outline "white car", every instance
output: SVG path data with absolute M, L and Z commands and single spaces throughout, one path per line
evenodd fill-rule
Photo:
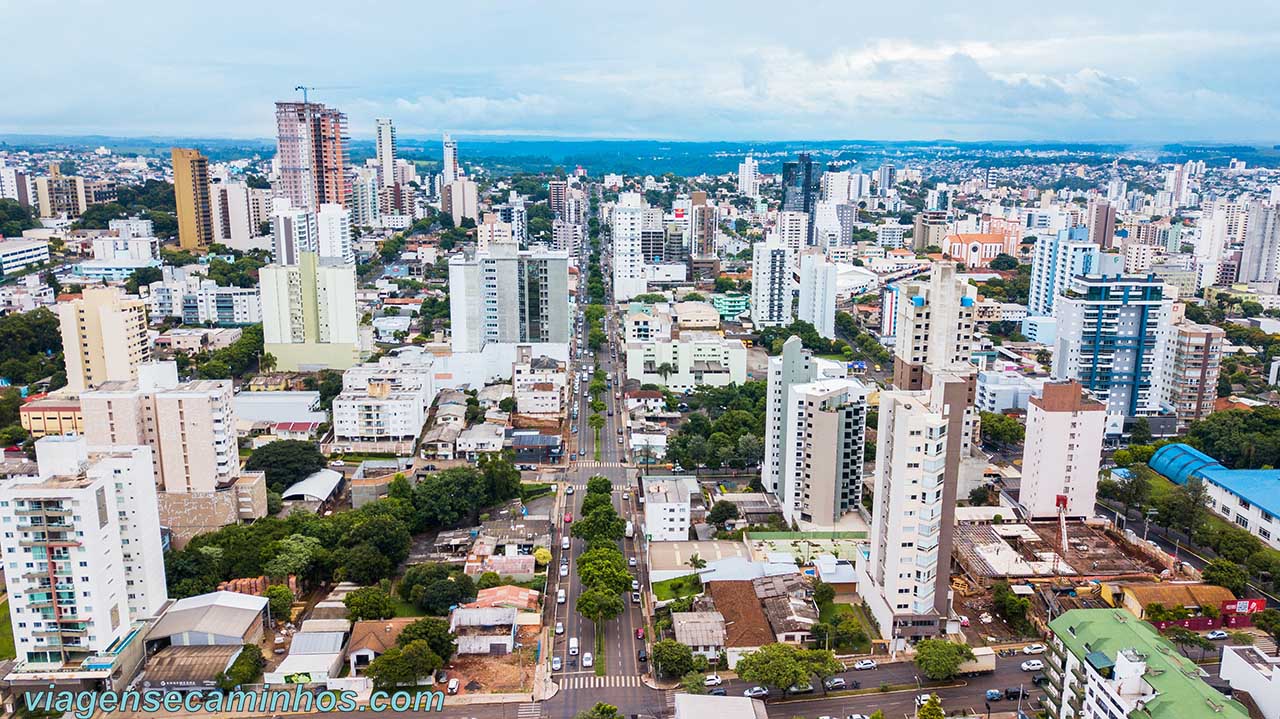
M 625 501 L 629 501 L 630 497 L 629 492 L 623 492 L 622 496 L 622 500 Z
M 562 666 L 562 661 L 560 657 L 557 656 L 552 658 L 552 670 L 557 671 L 561 670 Z
M 873 670 L 877 668 L 877 663 L 871 659 L 863 659 L 858 661 L 853 665 L 853 669 L 861 671 L 866 670 Z
M 582 659 L 582 666 L 585 668 L 589 668 L 593 666 L 593 658 L 592 653 L 588 652 L 583 654 Z
M 631 582 L 631 587 L 633 591 L 636 591 L 640 589 L 638 580 L 633 579 Z
M 1026 655 L 1035 655 L 1044 653 L 1046 649 L 1045 645 L 1041 644 L 1032 644 L 1026 646 L 1022 649 L 1022 653 Z
M 554 629 L 556 635 L 562 635 L 564 632 L 564 626 L 562 622 L 557 622 L 555 626 L 555 631 Z
M 574 494 L 574 486 L 572 485 L 568 485 L 565 492 L 566 495 L 570 495 Z
M 559 577 L 567 577 L 569 573 L 569 564 L 563 564 L 560 566 Z
M 722 678 L 715 674 L 712 674 L 707 676 L 704 680 L 704 686 L 711 687 L 720 686 L 723 682 Z
M 635 557 L 629 557 L 628 559 L 628 563 L 629 567 L 636 567 L 637 565 L 637 561 Z
M 1020 668 L 1022 671 L 1027 672 L 1040 671 L 1044 669 L 1044 662 L 1040 660 L 1037 659 L 1033 660 L 1028 660 L 1021 663 Z
M 760 686 L 754 686 L 744 691 L 744 696 L 751 698 L 763 698 L 769 696 L 769 691 L 767 688 Z
M 1221 630 L 1215 630 L 1206 634 L 1205 638 L 1212 641 L 1218 641 L 1228 639 L 1228 632 Z

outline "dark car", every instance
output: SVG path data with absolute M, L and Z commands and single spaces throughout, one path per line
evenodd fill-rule
M 1038 673 L 1034 675 L 1032 680 L 1034 685 L 1041 686 L 1047 685 L 1049 681 L 1048 677 L 1042 673 Z
M 1012 688 L 1006 688 L 1004 692 L 1005 699 L 1016 700 L 1022 698 L 1029 698 L 1029 693 L 1021 687 L 1016 687 Z
M 709 690 L 708 693 L 709 695 L 718 696 L 726 696 L 727 694 L 726 690 L 722 687 L 717 687 Z
M 637 651 L 637 658 L 639 662 L 643 663 L 647 661 L 647 654 L 646 649 L 642 648 Z

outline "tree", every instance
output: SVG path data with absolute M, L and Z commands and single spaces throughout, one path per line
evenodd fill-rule
M 616 706 L 600 702 L 590 709 L 577 714 L 575 719 L 622 719 Z
M 945 681 L 954 677 L 963 663 L 974 658 L 973 652 L 968 646 L 941 639 L 926 639 L 916 643 L 916 665 L 923 675 L 932 681 Z
M 917 711 L 916 715 L 917 719 L 945 719 L 945 715 L 941 706 L 939 698 L 936 694 L 931 694 L 929 698 Z
M 810 675 L 807 667 L 801 661 L 798 655 L 799 650 L 794 646 L 778 643 L 771 643 L 764 646 L 740 659 L 735 669 L 740 678 L 768 687 L 785 688 L 806 682 Z
M 735 503 L 723 500 L 716 502 L 708 513 L 706 518 L 708 523 L 723 527 L 728 520 L 739 518 L 739 510 Z
M 398 646 L 392 647 L 373 660 L 366 669 L 366 675 L 372 679 L 375 686 L 384 689 L 416 685 L 418 679 L 429 675 L 443 666 L 443 660 L 432 652 L 426 641 L 418 640 L 402 648 Z
M 1184 651 L 1189 648 L 1198 648 L 1202 658 L 1205 651 L 1214 647 L 1213 643 L 1199 634 L 1176 624 L 1167 628 L 1164 632 L 1165 637 L 1177 646 L 1182 647 Z
M 694 659 L 691 647 L 679 643 L 672 639 L 664 639 L 654 643 L 651 652 L 655 670 L 661 677 L 674 677 L 683 676 L 694 670 Z
M 692 569 L 699 570 L 705 568 L 707 562 L 694 552 L 686 562 Z
M 268 586 L 263 595 L 268 599 L 268 609 L 273 620 L 277 622 L 290 622 L 292 617 L 291 611 L 295 596 L 288 586 L 281 584 Z
M 240 652 L 227 670 L 219 674 L 215 680 L 218 687 L 224 691 L 230 691 L 241 685 L 256 683 L 266 665 L 266 661 L 259 646 L 255 644 L 245 644 Z
M 1029 634 L 1033 630 L 1027 618 L 1030 607 L 1030 599 L 1015 594 L 1007 582 L 998 582 L 993 585 L 991 593 L 994 611 L 1014 629 L 1024 634 Z
M 1202 571 L 1202 578 L 1205 583 L 1225 587 L 1237 596 L 1243 596 L 1248 584 L 1248 572 L 1246 568 L 1227 559 L 1218 558 L 1209 562 Z
M 295 440 L 278 440 L 262 446 L 253 451 L 245 465 L 245 470 L 265 472 L 268 486 L 273 491 L 281 492 L 292 484 L 305 478 L 325 467 L 325 459 L 314 442 Z
M 813 599 L 816 605 L 821 606 L 833 601 L 835 596 L 835 590 L 833 586 L 820 580 L 815 580 L 813 586 Z
M 387 577 L 391 576 L 393 568 L 388 559 L 372 545 L 366 544 L 361 544 L 347 549 L 343 552 L 341 565 L 344 579 L 359 584 L 374 584 Z
M 1003 414 L 987 412 L 980 412 L 981 432 L 984 441 L 1007 445 L 1021 443 L 1024 437 L 1025 429 L 1016 419 Z
M 586 490 L 588 494 L 611 494 L 612 490 L 612 486 L 611 482 L 607 477 L 600 475 L 594 475 L 588 479 L 587 488 Z
M 132 272 L 126 280 L 125 287 L 126 291 L 130 294 L 138 294 L 140 286 L 147 286 L 153 282 L 159 281 L 163 279 L 163 273 L 159 267 L 140 267 Z
M 621 553 L 614 546 L 598 546 L 587 550 L 579 558 L 577 568 L 578 575 L 583 585 L 590 588 L 601 588 L 616 594 L 621 594 L 629 589 L 632 578 L 627 569 L 625 560 Z
M 1131 445 L 1146 445 L 1151 443 L 1152 437 L 1150 426 L 1147 418 L 1137 418 L 1130 427 L 1130 435 L 1129 437 Z
M 367 514 L 358 520 L 343 536 L 343 545 L 350 546 L 367 544 L 379 551 L 393 568 L 397 566 L 407 558 L 411 541 L 411 536 L 405 524 L 390 514 Z
M 395 603 L 389 595 L 378 587 L 363 587 L 347 594 L 344 600 L 344 604 L 347 608 L 349 617 L 352 621 L 388 619 L 395 616 Z
M 1165 526 L 1180 530 L 1189 535 L 1200 527 L 1206 515 L 1207 489 L 1198 477 L 1190 477 L 1185 484 L 1177 487 L 1158 504 L 1158 521 Z
M 1270 608 L 1257 613 L 1253 615 L 1253 625 L 1268 635 L 1280 645 L 1280 610 Z
M 992 497 L 992 489 L 991 485 L 982 485 L 971 490 L 968 496 L 969 506 L 987 506 L 993 504 Z
M 590 543 L 601 541 L 617 541 L 622 539 L 625 533 L 625 522 L 611 506 L 597 508 L 575 523 L 571 531 L 572 536 L 582 539 Z
M 706 694 L 705 674 L 696 671 L 692 671 L 682 676 L 681 681 L 681 687 L 686 693 L 695 695 Z
M 476 469 L 469 467 L 454 467 L 435 474 L 428 475 L 414 488 L 413 503 L 421 522 L 429 526 L 440 527 L 454 526 L 465 520 L 474 520 L 487 501 L 488 487 L 484 476 Z
M 515 412 L 517 408 L 515 397 L 504 397 L 499 403 L 499 409 L 503 412 L 510 414 Z
M 548 565 L 552 559 L 552 553 L 547 547 L 536 547 L 533 556 L 534 556 L 536 564 L 543 566 Z
M 484 478 L 489 503 L 494 504 L 519 496 L 521 477 L 513 462 L 512 454 L 508 451 L 481 455 L 477 466 Z
M 585 590 L 580 594 L 576 603 L 576 609 L 581 615 L 597 624 L 602 621 L 617 617 L 625 610 L 620 594 L 611 592 L 605 588 L 595 587 Z
M 1015 257 L 1001 253 L 996 256 L 988 265 L 990 269 L 1002 271 L 1016 270 L 1019 263 Z
M 427 617 L 417 620 L 404 628 L 397 639 L 397 643 L 403 647 L 415 641 L 425 641 L 434 653 L 446 662 L 456 653 L 456 643 L 454 635 L 450 632 L 448 620 Z
M 598 413 L 593 413 L 588 419 L 588 425 L 598 437 L 600 431 L 604 426 L 606 422 L 605 417 Z

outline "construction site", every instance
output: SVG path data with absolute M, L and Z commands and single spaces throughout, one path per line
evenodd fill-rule
M 981 591 L 998 581 L 1030 583 L 1044 583 L 1062 579 L 1072 583 L 1094 580 L 1112 580 L 1124 578 L 1153 579 L 1166 570 L 1166 566 L 1119 535 L 1110 533 L 1103 522 L 1040 522 L 1036 523 L 967 525 L 956 526 L 953 547 L 954 569 L 967 587 Z

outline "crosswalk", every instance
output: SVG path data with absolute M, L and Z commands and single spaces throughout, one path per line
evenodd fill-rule
M 675 691 L 663 691 L 663 697 L 664 703 L 668 712 L 674 712 L 675 706 Z
M 519 705 L 517 709 L 517 719 L 541 719 L 542 715 L 542 709 L 540 704 L 534 703 L 525 703 Z
M 604 676 L 585 675 L 565 676 L 557 678 L 562 689 L 584 689 L 603 688 L 636 687 L 641 686 L 640 678 L 635 675 L 608 675 Z
M 624 462 L 612 462 L 590 461 L 578 461 L 574 464 L 580 468 L 620 468 L 629 466 Z

